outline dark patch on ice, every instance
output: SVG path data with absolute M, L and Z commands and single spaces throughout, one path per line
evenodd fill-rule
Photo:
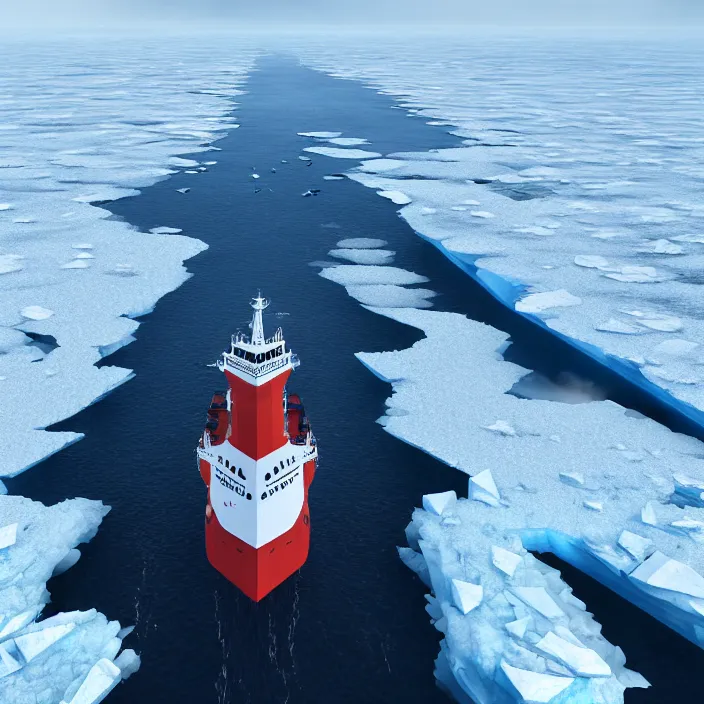
M 35 347 L 44 353 L 45 355 L 50 353 L 60 346 L 54 336 L 30 332 L 24 332 L 24 334 L 33 340 L 27 346 Z
M 516 201 L 525 201 L 535 199 L 544 198 L 555 194 L 553 191 L 545 187 L 532 184 L 521 184 L 519 187 L 512 184 L 506 184 L 499 181 L 491 181 L 487 184 L 490 189 Z
M 523 377 L 506 393 L 523 399 L 545 400 L 570 404 L 588 403 L 595 401 L 605 401 L 608 397 L 608 393 L 593 382 L 568 371 L 561 371 L 551 377 L 546 376 L 537 372 L 532 372 Z M 640 417 L 644 417 L 642 414 L 632 411 Z

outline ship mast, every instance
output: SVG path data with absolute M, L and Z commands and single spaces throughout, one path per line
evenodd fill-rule
M 252 328 L 251 344 L 256 345 L 261 345 L 265 344 L 263 325 L 262 311 L 269 306 L 269 301 L 261 296 L 260 291 L 257 297 L 253 299 L 251 305 L 255 312 L 254 313 L 251 326 Z

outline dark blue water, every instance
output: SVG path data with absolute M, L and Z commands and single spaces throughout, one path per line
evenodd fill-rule
M 308 263 L 321 259 L 342 237 L 382 237 L 397 254 L 396 264 L 430 277 L 439 309 L 466 313 L 514 333 L 513 359 L 553 375 L 566 368 L 597 380 L 614 397 L 641 403 L 628 387 L 549 335 L 534 335 L 428 243 L 413 235 L 390 203 L 351 181 L 327 182 L 321 178 L 349 163 L 314 156 L 310 167 L 296 157 L 309 142 L 295 132 L 329 130 L 372 139 L 371 149 L 382 152 L 452 146 L 458 140 L 390 107 L 388 100 L 347 81 L 336 81 L 283 60 L 267 58 L 253 74 L 237 115 L 243 126 L 218 143 L 217 165 L 199 176 L 179 174 L 144 191 L 142 195 L 109 205 L 114 214 L 143 229 L 168 224 L 207 242 L 211 248 L 187 263 L 195 277 L 159 302 L 154 313 L 144 318 L 135 342 L 106 360 L 136 370 L 137 378 L 59 427 L 86 433 L 87 438 L 11 482 L 10 490 L 51 504 L 73 495 L 101 499 L 114 508 L 76 567 L 50 584 L 56 610 L 96 608 L 126 625 L 137 622 L 135 632 L 126 642 L 143 656 L 143 669 L 109 697 L 112 704 L 153 701 L 173 704 L 304 703 L 446 702 L 431 673 L 439 639 L 423 609 L 425 589 L 398 560 L 394 546 L 404 543 L 403 530 L 423 494 L 452 488 L 467 493 L 461 474 L 385 433 L 374 421 L 382 413 L 389 388 L 360 366 L 352 353 L 404 348 L 420 338 L 418 332 L 362 309 L 341 287 L 321 278 Z M 205 365 L 215 360 L 235 330 L 249 320 L 248 299 L 260 288 L 273 302 L 265 321 L 269 330 L 282 323 L 287 340 L 303 361 L 288 386 L 302 395 L 320 444 L 321 462 L 311 493 L 312 546 L 308 562 L 300 572 L 258 605 L 253 604 L 207 565 L 203 543 L 204 487 L 197 472 L 194 451 L 212 391 L 223 387 L 221 374 Z M 624 610 L 621 600 L 586 579 L 576 589 L 618 644 L 632 631 L 657 632 L 662 652 L 654 652 L 647 638 L 629 641 L 626 654 L 658 688 L 628 695 L 628 702 L 658 702 L 675 685 L 684 697 L 694 667 L 702 665 L 701 652 L 636 610 Z M 323 189 L 317 198 L 300 197 L 310 187 Z M 255 183 L 251 176 L 253 166 L 262 177 Z M 191 187 L 185 196 L 174 189 Z

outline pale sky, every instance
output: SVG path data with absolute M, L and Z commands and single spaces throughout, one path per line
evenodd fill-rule
M 624 26 L 698 24 L 704 22 L 704 0 L 322 0 L 2 0 L 3 23 L 24 25 L 62 23 L 118 22 L 138 25 L 145 22 L 167 23 L 186 21 L 190 23 L 216 24 L 222 27 L 255 24 L 265 27 L 318 24 L 325 25 L 377 27 L 384 25 L 473 24 L 515 26 L 568 25 L 603 25 Z

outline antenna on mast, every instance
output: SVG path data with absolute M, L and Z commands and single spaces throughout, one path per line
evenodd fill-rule
M 262 311 L 268 307 L 270 303 L 270 301 L 262 297 L 260 291 L 258 291 L 258 296 L 252 300 L 251 305 L 255 312 L 254 313 L 251 326 L 252 328 L 251 344 L 256 345 L 263 345 L 265 341 L 263 325 Z

